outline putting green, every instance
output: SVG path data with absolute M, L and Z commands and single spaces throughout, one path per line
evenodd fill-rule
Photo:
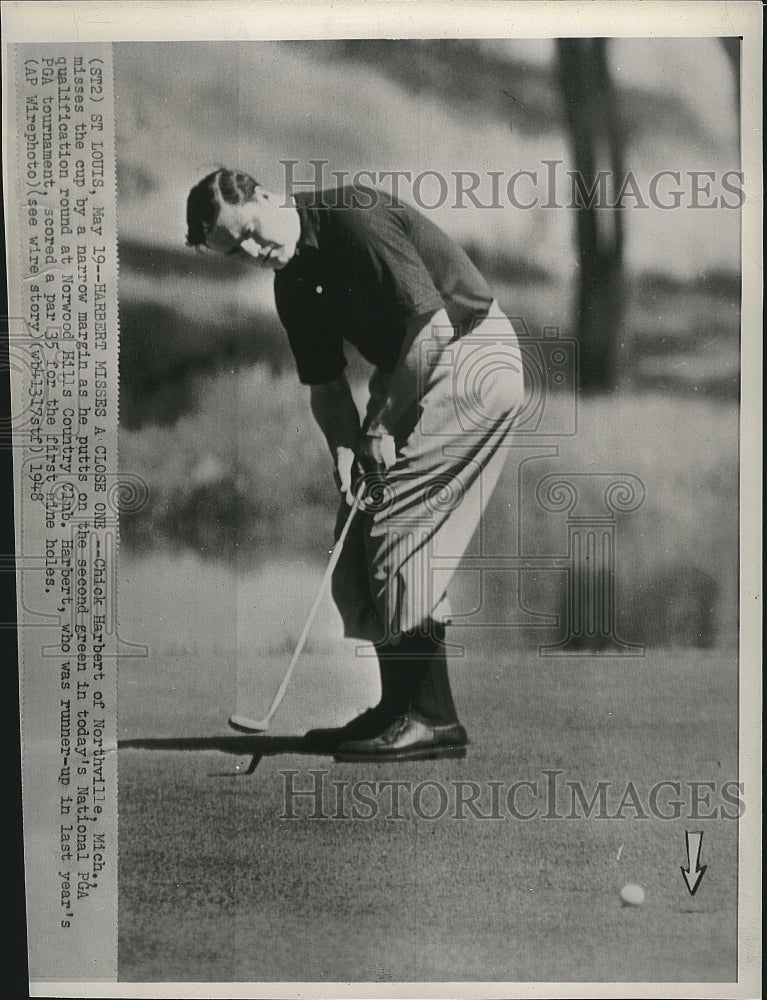
M 281 649 L 254 656 L 250 678 L 235 650 L 210 658 L 218 639 L 212 622 L 185 649 L 157 639 L 148 660 L 125 661 L 120 678 L 121 739 L 143 739 L 153 749 L 122 749 L 120 757 L 120 978 L 124 980 L 357 981 L 474 980 L 733 981 L 736 970 L 737 822 L 726 818 L 696 819 L 690 782 L 714 782 L 714 793 L 699 785 L 697 815 L 722 812 L 721 784 L 737 779 L 737 665 L 734 652 L 649 650 L 645 659 L 543 659 L 534 654 L 514 655 L 512 632 L 453 631 L 453 639 L 467 642 L 467 656 L 452 667 L 458 708 L 473 740 L 466 761 L 413 762 L 396 765 L 334 764 L 331 759 L 288 752 L 264 756 L 253 775 L 241 775 L 251 758 L 225 725 L 226 716 L 246 697 L 266 706 L 287 660 Z M 351 715 L 371 694 L 371 661 L 354 662 L 353 647 L 329 642 L 308 652 L 271 734 L 287 734 Z M 704 831 L 701 862 L 709 867 L 694 898 L 687 891 L 679 866 L 685 863 L 685 830 Z M 615 814 L 630 783 L 639 811 L 623 800 L 622 818 L 599 818 L 599 801 L 587 818 L 571 787 L 576 783 L 589 800 L 608 781 L 608 814 Z M 309 798 L 290 798 L 297 819 L 284 819 L 287 780 L 298 790 L 322 782 L 321 819 L 311 819 Z M 651 790 L 663 780 L 681 782 L 682 816 L 668 820 L 673 786 L 666 786 L 651 810 Z M 351 787 L 364 779 L 375 803 L 352 814 Z M 644 905 L 623 907 L 618 892 L 628 881 L 644 887 Z M 389 780 L 402 781 L 400 819 L 392 818 Z M 477 786 L 480 818 L 456 801 Z M 441 794 L 435 785 L 422 786 L 417 808 L 412 795 L 423 782 L 438 782 L 449 802 L 440 816 Z M 507 809 L 509 788 L 522 781 L 511 801 L 519 814 L 538 813 L 524 820 Z M 556 770 L 557 796 L 552 817 L 548 790 Z M 493 818 L 492 787 L 499 789 L 498 816 Z

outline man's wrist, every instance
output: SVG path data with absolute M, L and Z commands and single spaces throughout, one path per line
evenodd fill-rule
M 383 437 L 392 436 L 392 433 L 379 416 L 370 423 L 365 432 L 367 436 L 380 438 Z
M 352 448 L 346 445 L 340 445 L 332 450 L 332 457 L 334 466 L 337 470 L 350 469 L 354 463 L 357 451 L 357 448 Z

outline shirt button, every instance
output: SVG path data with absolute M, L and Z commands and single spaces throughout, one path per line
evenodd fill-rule
M 323 293 L 323 289 L 322 285 L 317 285 L 315 289 L 316 294 L 318 294 L 318 295 Z

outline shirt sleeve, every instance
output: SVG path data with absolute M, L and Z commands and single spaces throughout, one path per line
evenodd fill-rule
M 409 236 L 404 217 L 396 208 L 379 203 L 375 208 L 340 213 L 347 223 L 346 239 L 363 267 L 371 270 L 373 280 L 394 305 L 401 321 L 405 322 L 413 317 L 444 308 L 445 304 L 426 266 Z
M 343 349 L 343 339 L 336 326 L 328 321 L 317 298 L 310 290 L 314 287 L 310 281 L 284 283 L 278 279 L 275 283 L 275 302 L 279 317 L 286 330 L 290 347 L 296 362 L 299 381 L 306 385 L 321 385 L 340 377 L 347 363 Z
M 288 338 L 296 363 L 299 381 L 305 385 L 320 385 L 325 384 L 339 377 L 345 369 L 347 364 L 343 349 L 341 337 L 329 337 L 319 330 L 312 331 L 304 329 L 288 328 Z

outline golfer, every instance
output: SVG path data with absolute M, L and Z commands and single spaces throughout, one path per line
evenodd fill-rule
M 337 535 L 362 484 L 367 499 L 355 517 L 333 577 L 332 590 L 348 637 L 374 643 L 380 667 L 380 702 L 342 727 L 307 732 L 306 743 L 341 760 L 403 760 L 464 755 L 468 735 L 458 719 L 450 687 L 445 650 L 445 625 L 451 616 L 445 590 L 476 530 L 504 463 L 512 425 L 524 402 L 522 365 L 514 329 L 498 307 L 487 284 L 466 254 L 424 214 L 376 190 L 358 187 L 297 193 L 287 201 L 264 189 L 248 174 L 219 169 L 199 182 L 188 195 L 188 245 L 223 254 L 248 254 L 261 267 L 274 269 L 276 307 L 294 355 L 300 382 L 310 387 L 311 409 L 332 454 L 336 483 L 342 496 Z M 366 414 L 361 424 L 345 373 L 344 342 L 352 343 L 374 368 Z

